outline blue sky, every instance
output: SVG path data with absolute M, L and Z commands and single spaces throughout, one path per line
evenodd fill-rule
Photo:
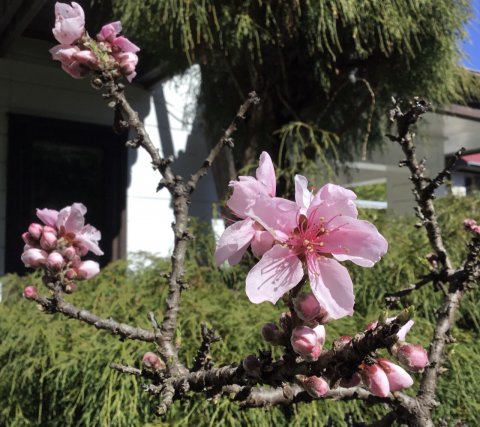
M 464 51 L 469 57 L 464 60 L 464 65 L 469 68 L 480 71 L 480 0 L 473 0 L 472 3 L 473 13 L 474 15 L 468 25 L 467 28 L 470 38 L 470 40 L 464 43 L 462 47 Z

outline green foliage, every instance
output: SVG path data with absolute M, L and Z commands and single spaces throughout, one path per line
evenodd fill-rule
M 160 79 L 185 70 L 192 63 L 200 64 L 202 80 L 201 96 L 208 128 L 212 135 L 218 136 L 247 94 L 254 88 L 262 99 L 261 105 L 255 108 L 247 124 L 248 128 L 236 134 L 235 156 L 238 168 L 257 158 L 260 151 L 265 150 L 282 160 L 278 167 L 299 173 L 294 166 L 311 167 L 320 159 L 323 168 L 334 158 L 346 162 L 364 149 L 366 139 L 370 138 L 369 149 L 381 142 L 380 125 L 393 93 L 407 97 L 419 95 L 435 103 L 462 102 L 474 93 L 478 95 L 478 80 L 459 65 L 461 54 L 457 48 L 464 35 L 463 27 L 470 13 L 470 0 L 438 0 L 434 1 L 400 0 L 395 1 L 371 0 L 241 0 L 199 0 L 112 0 L 115 16 L 123 21 L 127 33 L 151 55 L 142 63 L 146 70 L 157 67 Z
M 10 276 L 4 278 L 4 300 L 0 305 L 0 425 L 11 426 L 182 426 L 186 425 L 265 426 L 310 426 L 325 425 L 330 417 L 334 425 L 343 425 L 344 414 L 351 412 L 355 417 L 368 421 L 384 413 L 385 408 L 378 406 L 366 408 L 361 404 L 326 401 L 297 405 L 289 415 L 278 408 L 240 410 L 226 399 L 207 401 L 200 396 L 175 404 L 164 420 L 155 419 L 150 408 L 156 402 L 142 392 L 140 383 L 133 377 L 118 374 L 107 367 L 111 361 L 139 366 L 143 352 L 154 349 L 149 344 L 119 340 L 104 332 L 57 315 L 44 315 L 20 297 L 22 288 L 30 283 L 41 287 L 40 277 L 33 275 L 22 278 Z M 216 364 L 239 362 L 246 355 L 267 347 L 260 340 L 259 331 L 263 322 L 276 320 L 284 307 L 267 304 L 251 305 L 244 294 L 244 278 L 253 261 L 253 257 L 233 268 L 212 268 L 214 244 L 210 235 L 196 233 L 197 237 L 188 255 L 187 270 L 190 288 L 184 293 L 177 339 L 182 346 L 181 356 L 190 364 L 200 343 L 200 322 L 205 320 L 218 329 L 224 339 L 213 347 L 212 357 Z M 427 272 L 429 267 L 424 257 L 429 250 L 424 233 L 415 229 L 413 217 L 398 218 L 376 211 L 364 211 L 361 216 L 374 222 L 390 242 L 389 253 L 372 270 L 349 265 L 355 285 L 356 311 L 353 317 L 333 322 L 327 326 L 328 345 L 334 337 L 360 331 L 367 322 L 376 319 L 384 308 L 382 298 L 385 291 L 401 288 L 415 280 L 416 275 Z M 80 284 L 78 291 L 69 298 L 73 303 L 102 315 L 149 328 L 146 312 L 153 311 L 161 318 L 162 301 L 167 291 L 163 273 L 168 272 L 168 262 L 141 254 L 129 269 L 123 261 L 110 265 L 96 278 Z M 478 368 L 480 364 L 480 314 L 476 306 L 479 295 L 478 289 L 466 295 L 454 334 L 456 342 L 448 347 L 449 361 L 441 378 L 438 399 L 441 404 L 436 410 L 436 418 L 444 416 L 452 422 L 461 419 L 475 425 L 479 408 L 477 400 L 470 397 L 480 395 Z M 480 217 L 480 200 L 476 198 L 440 200 L 440 216 L 455 263 L 460 261 L 468 238 L 461 225 L 466 212 L 474 218 Z M 432 321 L 442 293 L 427 287 L 403 301 L 401 306 L 414 305 L 416 324 L 408 338 L 412 341 L 427 344 L 432 334 Z

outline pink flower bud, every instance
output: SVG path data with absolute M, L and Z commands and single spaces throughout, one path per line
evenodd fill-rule
M 70 261 L 72 261 L 77 253 L 76 252 L 75 248 L 68 246 L 62 252 L 63 257 L 67 260 Z
M 48 267 L 52 270 L 57 272 L 61 270 L 65 264 L 65 261 L 63 257 L 60 253 L 56 252 L 53 252 L 48 255 L 46 263 L 47 267 Z
M 256 377 L 260 376 L 261 372 L 261 363 L 259 359 L 254 355 L 249 355 L 243 359 L 242 365 L 247 375 L 251 376 Z
M 165 369 L 166 365 L 165 364 L 159 356 L 152 352 L 146 352 L 143 357 L 142 362 L 144 367 L 150 370 L 157 371 L 159 371 Z
M 75 243 L 75 248 L 79 257 L 83 257 L 87 255 L 89 250 L 87 246 L 82 243 L 78 242 L 79 243 Z
M 317 345 L 313 347 L 312 351 L 308 354 L 303 356 L 304 359 L 311 362 L 316 361 L 317 361 L 321 354 L 323 349 L 323 347 L 319 345 Z
M 386 374 L 380 366 L 376 364 L 372 365 L 362 364 L 360 374 L 364 383 L 372 394 L 379 397 L 384 397 L 388 396 L 390 390 L 389 383 L 388 379 Z
M 361 378 L 359 374 L 355 373 L 354 373 L 351 378 L 342 378 L 340 382 L 340 386 L 345 388 L 349 388 L 356 387 L 361 382 Z
M 54 234 L 56 236 L 58 236 L 58 232 L 56 228 L 46 225 L 45 225 L 43 229 L 43 232 L 48 232 Z
M 42 234 L 43 230 L 43 226 L 37 223 L 33 223 L 29 225 L 28 231 L 33 239 L 38 241 L 40 238 Z
M 23 292 L 23 296 L 27 299 L 33 299 L 37 297 L 38 296 L 38 292 L 36 287 L 32 286 L 27 286 L 24 290 Z
M 421 345 L 405 343 L 397 346 L 393 350 L 395 355 L 401 364 L 407 369 L 413 372 L 421 372 L 426 367 L 429 362 L 427 352 Z
M 262 327 L 261 332 L 262 336 L 266 342 L 267 342 L 273 345 L 279 345 L 283 342 L 284 334 L 275 323 L 265 323 Z
M 295 352 L 301 355 L 309 355 L 317 344 L 318 339 L 316 334 L 314 330 L 308 327 L 304 326 L 299 326 L 292 331 L 291 342 L 292 347 Z
M 24 232 L 21 237 L 25 244 L 29 246 L 30 247 L 36 246 L 38 242 L 33 239 L 29 232 Z
M 317 337 L 317 344 L 323 347 L 324 343 L 325 343 L 326 333 L 325 327 L 323 325 L 319 325 L 314 328 L 313 329 Z
M 25 266 L 35 268 L 39 267 L 45 264 L 48 254 L 43 250 L 35 248 L 30 248 L 23 252 L 21 259 Z
M 389 383 L 390 391 L 394 392 L 405 388 L 411 387 L 413 384 L 413 380 L 411 376 L 401 367 L 397 365 L 386 359 L 381 358 L 376 361 L 384 371 L 387 376 Z
M 99 273 L 100 269 L 99 265 L 98 263 L 94 261 L 89 260 L 87 261 L 81 262 L 79 266 L 77 268 L 77 274 L 79 279 L 89 279 L 93 277 Z
M 327 311 L 321 306 L 316 298 L 313 293 L 309 293 L 301 295 L 294 300 L 294 307 L 297 314 L 299 318 L 307 322 L 315 320 L 319 321 L 321 323 L 326 323 L 329 318 Z
M 77 285 L 75 283 L 71 282 L 65 286 L 65 292 L 69 294 L 73 293 L 77 288 Z
M 304 388 L 310 396 L 317 398 L 325 395 L 330 389 L 329 384 L 321 377 L 315 376 L 311 376 L 305 378 L 302 384 Z
M 124 73 L 127 75 L 133 73 L 138 62 L 138 58 L 136 54 L 131 52 L 123 52 L 121 53 L 120 53 L 115 56 L 119 65 Z
M 55 234 L 51 232 L 47 231 L 44 231 L 41 237 L 40 241 L 40 245 L 44 250 L 49 251 L 55 249 L 57 244 L 57 239 Z
M 68 269 L 65 273 L 65 277 L 70 280 L 73 279 L 75 279 L 77 276 L 77 272 L 73 269 Z

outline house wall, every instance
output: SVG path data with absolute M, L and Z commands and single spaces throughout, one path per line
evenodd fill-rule
M 463 146 L 468 150 L 480 150 L 480 121 L 472 119 L 437 113 L 427 113 L 419 123 L 417 127 L 415 144 L 417 148 L 416 153 L 419 160 L 426 157 L 426 175 L 435 176 L 445 166 L 445 155 L 451 154 Z M 337 183 L 354 187 L 360 183 L 386 182 L 387 190 L 387 201 L 389 211 L 399 214 L 411 214 L 414 200 L 408 169 L 398 167 L 398 162 L 405 157 L 397 143 L 387 142 L 384 147 L 370 154 L 367 160 L 351 163 L 348 173 L 342 173 L 337 178 Z M 437 191 L 437 195 L 446 194 L 446 189 L 443 185 Z
M 0 275 L 4 272 L 6 202 L 6 165 L 8 141 L 8 113 L 13 113 L 98 124 L 110 126 L 112 122 L 112 110 L 107 108 L 99 93 L 90 87 L 88 79 L 80 80 L 73 79 L 61 70 L 58 62 L 52 61 L 48 51 L 52 45 L 42 41 L 22 38 L 16 43 L 6 57 L 0 58 Z M 127 253 L 143 250 L 164 256 L 168 255 L 173 243 L 171 224 L 173 217 L 167 190 L 155 192 L 159 179 L 158 173 L 152 170 L 148 156 L 141 150 L 129 150 L 129 168 L 126 215 L 127 227 Z M 177 81 L 164 83 L 150 91 L 134 85 L 127 87 L 128 98 L 144 120 L 153 142 L 167 153 L 172 152 L 181 157 L 179 174 L 193 169 L 193 165 L 201 164 L 201 158 L 207 151 L 198 122 L 185 126 L 176 117 L 181 117 L 186 98 L 182 94 L 187 85 Z M 217 197 L 211 177 L 202 181 L 191 210 L 207 221 L 211 218 L 211 204 Z M 179 95 L 175 84 L 181 86 Z

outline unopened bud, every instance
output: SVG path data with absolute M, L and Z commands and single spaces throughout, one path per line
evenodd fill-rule
M 46 232 L 54 234 L 56 237 L 58 234 L 58 232 L 56 228 L 49 226 L 45 225 L 43 228 L 43 232 Z
M 52 270 L 57 272 L 61 270 L 65 264 L 65 261 L 63 257 L 60 253 L 56 252 L 53 252 L 48 255 L 46 263 L 47 267 L 48 267 Z
M 159 371 L 165 369 L 166 366 L 162 359 L 159 356 L 152 352 L 146 352 L 143 357 L 142 362 L 143 366 L 149 370 L 155 371 Z
M 55 234 L 51 232 L 47 231 L 44 231 L 41 237 L 40 241 L 40 245 L 44 250 L 49 251 L 55 249 L 57 244 L 57 238 Z
M 314 376 L 309 376 L 304 379 L 302 384 L 304 388 L 310 396 L 317 398 L 322 397 L 327 394 L 330 389 L 329 384 L 322 377 Z
M 65 278 L 70 279 L 68 280 L 75 279 L 77 276 L 77 272 L 73 269 L 68 269 L 65 273 Z
M 304 326 L 299 326 L 292 331 L 291 342 L 292 347 L 295 352 L 301 355 L 309 355 L 317 344 L 317 336 L 314 330 L 308 327 Z
M 62 252 L 62 254 L 66 260 L 70 261 L 74 258 L 76 254 L 76 249 L 71 246 L 67 246 Z
M 305 294 L 301 295 L 294 300 L 294 307 L 297 314 L 299 318 L 307 322 L 316 321 L 323 324 L 329 320 L 329 316 L 327 311 L 322 307 L 312 292 Z
M 99 265 L 98 263 L 94 261 L 89 260 L 87 261 L 81 262 L 77 268 L 76 267 L 77 274 L 79 279 L 89 279 L 93 277 L 99 273 L 100 269 Z
M 273 345 L 280 345 L 284 338 L 284 334 L 278 327 L 275 323 L 268 322 L 270 323 L 265 323 L 262 327 L 261 332 L 263 339 L 267 342 Z
M 21 237 L 25 244 L 29 246 L 30 247 L 36 246 L 38 243 L 30 234 L 29 232 L 24 232 Z
M 398 360 L 404 367 L 410 371 L 415 372 L 421 372 L 429 363 L 427 351 L 420 345 L 416 344 L 403 343 L 405 344 L 398 345 L 394 347 L 393 352 Z
M 76 243 L 75 249 L 76 249 L 77 254 L 79 257 L 83 257 L 87 255 L 89 250 L 87 246 L 81 243 Z
M 387 397 L 390 391 L 389 382 L 386 374 L 381 367 L 377 364 L 369 365 L 362 363 L 360 373 L 361 377 L 364 383 L 372 394 L 379 397 Z
M 414 381 L 410 375 L 401 367 L 386 359 L 381 358 L 377 360 L 377 361 L 380 366 L 383 370 L 387 376 L 389 382 L 390 392 L 398 391 L 402 389 L 407 388 L 412 386 Z
M 360 384 L 361 380 L 361 378 L 359 374 L 358 373 L 354 373 L 350 378 L 342 378 L 340 382 L 340 386 L 346 388 L 350 388 L 355 387 Z
M 28 231 L 31 237 L 35 240 L 40 240 L 43 230 L 44 227 L 41 225 L 37 223 L 33 223 L 28 227 Z
M 37 297 L 38 296 L 38 292 L 36 287 L 32 286 L 27 286 L 24 290 L 23 292 L 23 296 L 27 299 L 33 299 Z
M 21 259 L 25 266 L 35 268 L 39 267 L 45 264 L 48 254 L 43 250 L 36 248 L 29 248 L 22 253 Z
M 247 355 L 249 356 L 245 357 L 242 363 L 244 369 L 247 374 L 247 375 L 251 376 L 256 377 L 260 376 L 261 372 L 261 363 L 259 359 L 254 355 Z
M 66 284 L 64 290 L 66 293 L 70 294 L 74 292 L 77 288 L 77 285 L 73 282 L 69 282 L 71 283 Z

